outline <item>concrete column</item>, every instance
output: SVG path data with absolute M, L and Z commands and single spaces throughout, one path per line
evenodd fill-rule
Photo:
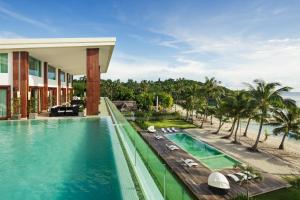
M 42 100 L 42 110 L 45 111 L 48 109 L 48 63 L 46 62 L 44 62 L 44 67 L 43 65 L 44 73 L 44 85 L 42 95 L 43 93 Z
M 86 105 L 87 111 L 87 115 L 98 115 L 99 113 L 99 108 L 98 110 L 99 105 L 100 93 L 100 77 L 99 56 L 99 49 L 97 48 L 89 48 L 91 49 L 87 49 L 87 67 L 86 71 L 87 79 L 87 87 L 86 96 L 87 100 Z

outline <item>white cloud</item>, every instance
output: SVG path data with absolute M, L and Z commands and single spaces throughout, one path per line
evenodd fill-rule
M 16 12 L 3 7 L 4 6 L 0 6 L 0 13 L 4 14 L 17 20 L 23 22 L 33 25 L 37 27 L 42 28 L 49 31 L 54 32 L 55 32 L 55 29 L 47 24 L 41 21 L 34 19 L 31 18 Z

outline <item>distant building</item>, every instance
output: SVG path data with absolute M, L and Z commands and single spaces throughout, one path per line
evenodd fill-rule
M 113 102 L 116 106 L 121 112 L 132 111 L 138 110 L 137 109 L 136 101 L 113 101 Z

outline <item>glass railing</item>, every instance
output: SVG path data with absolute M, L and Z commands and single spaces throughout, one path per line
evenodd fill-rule
M 159 157 L 150 147 L 125 118 L 119 111 L 113 103 L 107 98 L 104 98 L 111 111 L 116 124 L 123 130 L 130 140 L 132 144 L 133 148 L 126 149 L 126 151 L 132 151 L 131 153 L 139 155 L 156 184 L 164 199 L 171 200 L 189 200 L 193 199 L 187 190 L 183 185 L 179 179 L 173 175 L 171 171 L 167 168 L 165 164 Z M 134 166 L 135 165 L 135 161 L 133 161 Z

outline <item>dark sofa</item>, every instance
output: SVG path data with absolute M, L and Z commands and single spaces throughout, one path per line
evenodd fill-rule
M 79 110 L 79 106 L 77 105 L 73 105 L 71 106 L 55 106 L 50 109 L 50 115 L 49 115 L 50 117 L 61 116 L 78 116 Z

